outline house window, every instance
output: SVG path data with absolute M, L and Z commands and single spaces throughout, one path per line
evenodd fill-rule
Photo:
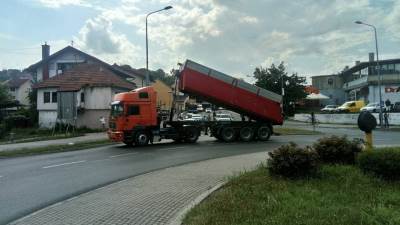
M 75 63 L 57 63 L 57 74 L 60 74 L 73 67 Z
M 10 91 L 13 92 L 15 92 L 16 88 L 14 87 L 10 87 Z
M 44 92 L 44 96 L 43 97 L 44 103 L 50 103 L 50 92 Z
M 57 103 L 57 92 L 52 92 L 52 103 Z
M 334 79 L 330 78 L 328 80 L 328 85 L 332 86 L 333 84 L 333 80 Z
M 148 92 L 140 92 L 139 94 L 139 98 L 148 98 Z
M 85 102 L 85 96 L 84 92 L 81 92 L 80 96 L 80 100 L 81 102 Z
M 140 110 L 138 105 L 129 105 L 128 108 L 128 115 L 140 115 Z

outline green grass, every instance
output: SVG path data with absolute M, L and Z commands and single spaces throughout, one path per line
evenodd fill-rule
M 189 225 L 212 224 L 224 225 L 239 224 L 245 225 L 250 224 L 272 224 L 281 225 L 294 224 L 319 225 L 380 224 L 400 224 L 400 183 L 389 183 L 363 174 L 356 167 L 348 166 L 324 166 L 317 178 L 291 180 L 270 176 L 264 166 L 256 170 L 231 179 L 224 187 L 210 196 L 186 215 L 183 224 Z
M 65 134 L 65 132 L 61 132 L 57 131 L 57 132 L 53 134 L 53 130 L 51 129 L 41 129 L 29 127 L 30 128 L 21 128 L 13 129 L 10 131 L 8 131 L 4 137 L 0 138 L 0 144 L 9 144 L 10 142 L 10 138 L 9 134 L 14 133 L 13 143 L 20 143 L 36 141 L 52 140 L 68 138 L 82 136 L 86 133 L 97 132 L 101 132 L 101 130 L 96 129 L 92 129 L 82 128 L 76 129 L 74 133 L 71 133 Z
M 76 143 L 71 145 L 71 144 L 52 145 L 50 146 L 31 148 L 24 148 L 15 150 L 5 151 L 0 151 L 0 158 L 1 158 L 24 156 L 42 154 L 54 153 L 79 150 L 92 148 L 115 144 L 107 139 L 102 139 L 104 140 L 89 141 Z
M 279 127 L 274 127 L 274 133 L 276 133 L 278 135 L 310 135 L 321 134 L 321 132 L 309 130 L 293 128 Z

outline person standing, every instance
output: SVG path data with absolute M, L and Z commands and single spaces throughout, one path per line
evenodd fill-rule
M 384 126 L 385 128 L 389 128 L 389 113 L 386 111 L 385 110 L 384 117 Z
M 388 99 L 385 101 L 386 111 L 390 111 L 391 103 L 392 102 Z

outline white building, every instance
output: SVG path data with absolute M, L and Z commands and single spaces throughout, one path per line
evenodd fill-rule
M 99 121 L 100 117 L 108 118 L 109 115 L 110 105 L 115 94 L 123 91 L 128 91 L 141 86 L 142 88 L 145 76 L 134 69 L 127 71 L 117 65 L 110 65 L 71 46 L 68 46 L 50 56 L 50 46 L 46 44 L 42 46 L 42 60 L 28 67 L 27 71 L 31 73 L 34 81 L 34 86 L 37 90 L 37 107 L 39 114 L 39 126 L 49 128 L 54 126 L 58 122 L 66 122 L 79 127 L 99 128 L 103 126 Z
M 68 123 L 78 127 L 101 128 L 102 124 L 99 118 L 104 117 L 107 121 L 110 111 L 110 104 L 115 94 L 136 88 L 135 84 L 128 82 L 111 71 L 98 64 L 79 64 L 68 70 L 62 74 L 53 77 L 38 83 L 33 86 L 37 89 L 37 108 L 39 112 L 39 126 L 44 127 L 51 128 L 58 122 Z

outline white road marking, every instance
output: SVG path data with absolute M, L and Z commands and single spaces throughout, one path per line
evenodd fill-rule
M 168 148 L 164 148 L 158 150 L 172 150 L 186 148 L 182 146 L 183 147 L 178 147 Z
M 82 163 L 87 161 L 85 160 L 80 160 L 82 161 L 77 161 L 65 163 L 52 165 L 41 167 L 44 169 L 46 169 L 56 167 L 68 165 Z
M 138 154 L 138 152 L 135 152 L 131 153 L 127 153 L 121 154 L 110 156 L 110 158 L 113 158 L 122 156 L 131 155 Z

